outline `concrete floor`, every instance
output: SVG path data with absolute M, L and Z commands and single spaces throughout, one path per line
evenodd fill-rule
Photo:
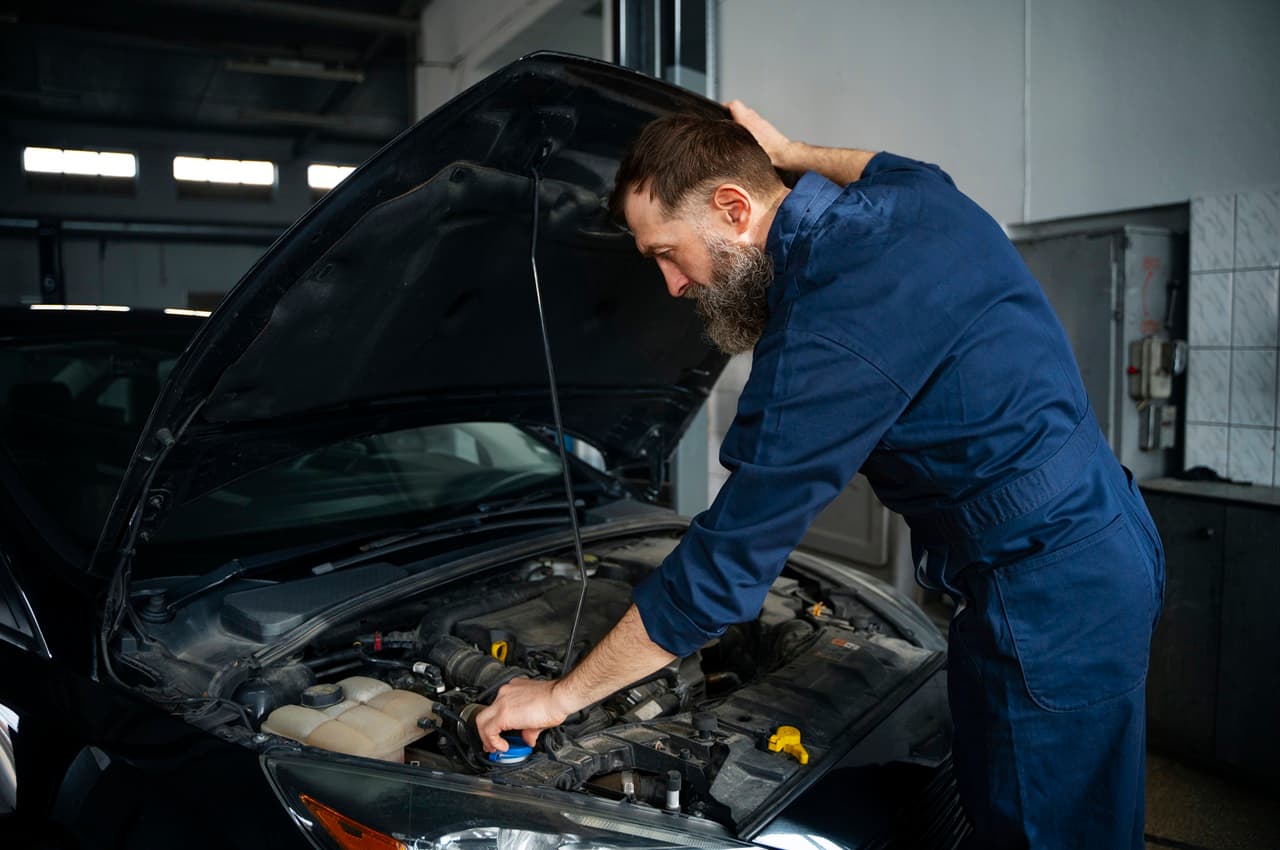
M 1148 755 L 1146 845 L 1149 850 L 1243 850 L 1280 848 L 1280 800 L 1237 782 L 1206 773 L 1168 757 L 1152 753 Z

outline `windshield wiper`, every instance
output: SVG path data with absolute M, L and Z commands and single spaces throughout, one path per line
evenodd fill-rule
M 381 536 L 360 546 L 360 551 L 346 558 L 318 565 L 310 571 L 315 575 L 320 575 L 362 563 L 376 556 L 380 556 L 435 540 L 445 539 L 481 529 L 509 528 L 524 525 L 543 525 L 562 522 L 570 503 L 555 490 L 543 490 L 512 499 L 479 503 L 469 512 L 392 534 Z M 512 519 L 519 515 L 544 513 L 553 510 L 552 516 Z M 575 513 L 585 508 L 585 501 L 576 498 L 574 505 Z
M 212 570 L 169 590 L 148 590 L 134 595 L 146 600 L 144 619 L 167 621 L 178 610 L 197 598 L 241 576 L 268 571 L 282 563 L 322 552 L 344 544 L 367 539 L 367 533 L 327 539 L 323 541 L 233 559 Z
M 555 489 L 542 489 L 516 498 L 477 503 L 469 512 L 390 534 L 383 534 L 371 540 L 367 532 L 328 539 L 320 542 L 233 559 L 210 571 L 168 591 L 146 591 L 136 596 L 146 599 L 145 616 L 150 619 L 167 620 L 192 601 L 237 578 L 274 569 L 278 565 L 350 543 L 362 542 L 357 553 L 346 558 L 317 565 L 310 571 L 315 575 L 321 575 L 363 562 L 374 556 L 382 555 L 435 539 L 444 539 L 484 527 L 509 527 L 521 525 L 543 525 L 553 521 L 563 521 L 568 502 Z M 540 513 L 555 510 L 558 516 L 510 521 L 513 516 Z M 491 521 L 498 518 L 509 519 L 497 526 Z M 581 510 L 585 505 L 579 498 L 574 506 Z

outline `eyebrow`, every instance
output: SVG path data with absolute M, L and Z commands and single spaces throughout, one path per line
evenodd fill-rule
M 637 242 L 637 248 L 643 257 L 653 257 L 656 251 L 662 249 L 670 248 L 671 246 L 665 243 L 660 242 L 652 245 L 643 245 Z

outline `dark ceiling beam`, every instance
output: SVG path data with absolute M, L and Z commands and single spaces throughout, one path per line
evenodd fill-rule
M 367 65 L 362 59 L 364 51 L 316 44 L 307 44 L 297 47 L 288 45 L 257 42 L 204 41 L 184 35 L 175 35 L 163 38 L 129 31 L 86 27 L 66 21 L 54 23 L 26 23 L 21 26 L 33 34 L 71 45 L 107 46 L 206 56 L 215 59 L 222 57 L 269 58 L 323 62 L 342 65 L 358 62 Z
M 345 131 L 351 128 L 353 121 L 358 120 L 358 116 L 323 115 L 317 113 L 272 109 L 243 110 L 240 117 L 246 122 L 258 124 L 271 124 L 319 129 Z
M 262 124 L 251 124 L 242 114 L 238 123 L 204 121 L 192 122 L 153 119 L 147 120 L 95 115 L 87 117 L 80 113 L 52 113 L 45 110 L 26 109 L 16 103 L 4 113 L 6 119 L 12 121 L 26 121 L 52 125 L 82 126 L 88 124 L 106 127 L 148 131 L 189 133 L 218 138 L 242 139 L 255 136 L 296 143 L 298 126 L 286 130 L 286 124 L 278 120 L 279 116 L 269 116 Z M 345 127 L 329 126 L 319 141 L 379 147 L 403 128 L 398 126 L 386 131 L 368 129 L 381 117 L 349 116 Z
M 356 84 L 364 82 L 365 74 L 363 70 L 335 67 L 317 63 L 294 60 L 290 61 L 268 60 L 243 60 L 227 59 L 223 65 L 224 70 L 270 76 L 283 76 L 307 79 L 336 81 Z
M 340 28 L 412 36 L 417 34 L 420 25 L 417 19 L 408 19 L 395 16 L 353 11 L 336 8 L 303 5 L 275 0 L 148 0 L 154 3 L 195 8 L 211 13 L 241 15 L 269 18 Z

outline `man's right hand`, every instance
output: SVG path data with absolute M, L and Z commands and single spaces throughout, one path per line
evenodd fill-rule
M 792 171 L 793 166 L 791 154 L 794 149 L 795 144 L 768 121 L 757 112 L 739 100 L 734 99 L 725 104 L 730 111 L 733 120 L 747 129 L 765 151 L 775 168 Z
M 501 733 L 508 730 L 521 732 L 524 739 L 530 746 L 534 746 L 541 731 L 561 724 L 574 709 L 572 705 L 565 705 L 555 689 L 556 681 L 536 680 L 521 677 L 513 679 L 499 689 L 492 704 L 480 711 L 476 718 L 477 731 L 486 751 L 506 751 L 508 745 Z

